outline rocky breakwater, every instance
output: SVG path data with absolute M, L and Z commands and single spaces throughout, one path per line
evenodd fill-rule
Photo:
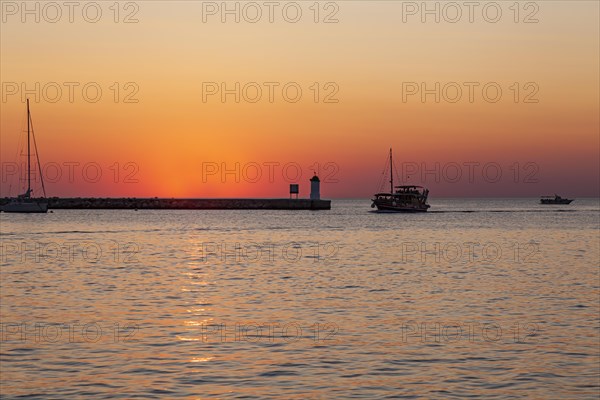
M 49 209 L 183 209 L 187 210 L 202 209 L 237 209 L 304 210 L 329 210 L 331 206 L 331 200 L 291 199 L 195 199 L 139 198 L 55 198 L 49 198 Z

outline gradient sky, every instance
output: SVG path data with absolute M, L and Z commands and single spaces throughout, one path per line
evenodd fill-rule
M 12 15 L 12 2 L 2 1 L 3 17 L 0 34 L 0 72 L 2 96 L 0 115 L 2 171 L 1 196 L 15 195 L 19 186 L 10 169 L 25 162 L 18 152 L 26 119 L 21 93 L 11 94 L 12 82 L 32 88 L 56 81 L 63 87 L 62 97 L 54 103 L 49 101 L 54 94 L 29 95 L 41 161 L 55 177 L 47 185 L 48 196 L 286 197 L 291 179 L 284 176 L 284 165 L 299 165 L 301 196 L 307 196 L 313 169 L 319 164 L 324 198 L 367 197 L 379 190 L 379 183 L 389 148 L 393 146 L 398 172 L 418 168 L 403 182 L 427 185 L 433 197 L 456 196 L 536 196 L 555 193 L 578 197 L 600 195 L 599 68 L 599 3 L 595 1 L 537 1 L 536 23 L 521 22 L 534 8 L 522 9 L 516 24 L 511 2 L 500 2 L 503 13 L 498 23 L 485 22 L 480 8 L 475 10 L 473 24 L 465 14 L 459 23 L 435 22 L 431 15 L 424 24 L 420 15 L 402 15 L 407 1 L 338 1 L 337 23 L 314 23 L 311 2 L 298 2 L 304 14 L 298 23 L 285 22 L 278 7 L 273 24 L 265 16 L 257 23 L 221 21 L 220 14 L 203 18 L 203 1 L 137 1 L 137 23 L 122 23 L 123 17 L 135 8 L 122 9 L 116 24 L 110 2 L 100 2 L 103 13 L 99 23 L 86 22 L 77 8 L 71 24 L 65 7 L 60 22 L 35 21 L 33 16 Z M 231 94 L 224 104 L 217 95 L 203 102 L 203 82 L 247 83 L 280 82 L 273 103 L 269 102 L 265 85 L 261 101 L 235 103 Z M 404 82 L 424 82 L 432 89 L 436 82 L 480 82 L 471 104 L 465 86 L 462 100 L 454 103 L 429 95 L 424 103 L 418 94 L 403 101 Z M 337 103 L 314 102 L 310 86 L 319 81 L 323 98 L 327 81 L 338 85 Z M 297 104 L 284 101 L 280 89 L 286 82 L 297 82 L 304 92 Z M 483 100 L 480 86 L 494 81 L 503 89 L 502 98 L 494 104 Z M 104 93 L 97 103 L 85 102 L 80 87 L 96 81 Z M 240 163 L 239 184 L 233 174 L 202 175 L 215 166 L 233 169 Z M 126 82 L 137 84 L 136 103 L 124 103 Z M 527 82 L 535 83 L 537 103 L 524 103 Z M 71 103 L 64 82 L 79 82 Z M 117 103 L 110 88 L 116 81 L 121 87 Z M 520 83 L 519 102 L 514 102 L 512 84 Z M 422 167 L 433 170 L 439 164 L 439 174 L 420 175 Z M 255 163 L 261 165 L 262 178 L 255 179 Z M 70 180 L 68 163 L 78 163 Z M 456 165 L 461 166 L 462 179 L 455 180 Z M 321 19 L 335 8 L 321 9 Z M 272 180 L 266 163 L 274 163 Z M 503 175 L 494 182 L 498 165 Z M 474 166 L 471 180 L 466 162 Z M 97 166 L 103 175 L 94 181 Z M 56 165 L 60 166 L 61 178 L 56 178 Z

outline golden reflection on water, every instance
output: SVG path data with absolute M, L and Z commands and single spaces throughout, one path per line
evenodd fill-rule
M 205 286 L 213 284 L 210 280 L 210 273 L 206 268 L 205 264 L 196 260 L 199 256 L 197 239 L 190 237 L 185 248 L 187 261 L 182 265 L 181 274 L 184 278 L 181 290 L 183 292 L 193 293 L 194 297 L 186 303 L 193 306 L 185 310 L 194 316 L 207 316 L 213 309 L 209 307 L 196 307 L 197 304 L 209 304 L 208 297 L 195 297 L 197 293 L 203 293 L 196 288 L 190 288 L 187 286 Z M 190 333 L 190 335 L 180 336 L 176 336 L 177 340 L 184 342 L 206 342 L 206 336 L 205 327 L 214 321 L 213 317 L 188 319 L 183 321 L 184 329 Z M 215 357 L 194 357 L 190 359 L 190 363 L 206 363 Z
M 215 357 L 206 357 L 198 358 L 200 357 L 197 357 L 190 359 L 190 362 L 195 363 L 207 362 L 213 359 Z

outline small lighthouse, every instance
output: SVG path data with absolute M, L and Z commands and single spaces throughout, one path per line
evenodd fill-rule
M 320 180 L 316 174 L 316 172 L 313 177 L 310 180 L 311 184 L 311 188 L 310 199 L 313 200 L 320 200 Z

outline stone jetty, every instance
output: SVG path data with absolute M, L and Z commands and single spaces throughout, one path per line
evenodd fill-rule
M 175 198 L 64 198 L 53 197 L 48 199 L 49 203 L 49 209 L 150 209 L 213 210 L 239 209 L 256 210 L 329 210 L 331 206 L 331 200 L 311 199 L 270 199 L 232 198 L 217 199 L 197 198 L 185 199 Z

